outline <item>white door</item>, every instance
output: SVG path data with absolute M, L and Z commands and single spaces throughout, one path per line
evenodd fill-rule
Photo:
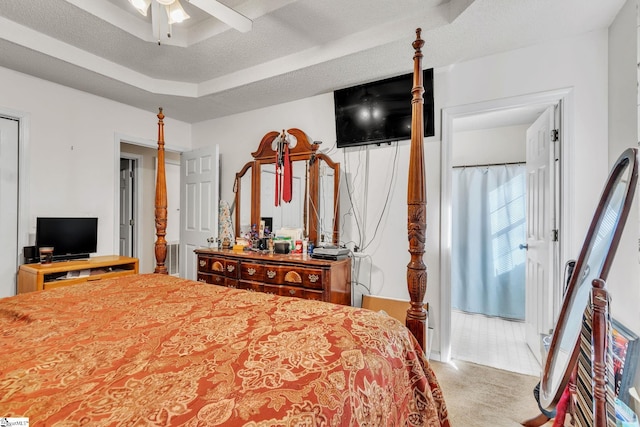
M 218 222 L 219 158 L 218 145 L 181 154 L 180 215 L 181 230 L 180 235 L 180 277 L 197 280 L 196 267 L 197 259 L 193 251 L 198 248 L 208 246 L 207 239 L 212 238 L 216 239 L 218 234 Z
M 133 191 L 134 171 L 133 164 L 134 160 L 130 159 L 120 158 L 120 214 L 119 233 L 120 235 L 119 254 L 123 256 L 127 256 L 131 257 L 135 256 L 134 249 L 134 232 Z
M 548 334 L 553 325 L 553 298 L 555 262 L 554 264 L 557 237 L 555 213 L 555 144 L 550 134 L 555 127 L 554 110 L 553 106 L 545 110 L 541 115 L 528 129 L 526 133 L 527 200 L 527 229 L 526 300 L 525 317 L 526 341 L 536 358 L 541 362 L 540 345 L 540 334 Z
M 0 117 L 0 239 L 2 243 L 0 251 L 0 297 L 14 296 L 16 292 L 16 275 L 18 264 L 18 152 L 19 124 L 17 120 Z

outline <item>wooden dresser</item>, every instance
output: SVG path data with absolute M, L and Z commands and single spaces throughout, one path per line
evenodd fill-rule
M 197 260 L 198 281 L 241 289 L 245 289 L 279 295 L 318 300 L 351 306 L 351 258 L 335 261 L 314 259 L 306 255 L 298 254 L 264 254 L 253 252 L 241 252 L 219 249 L 196 249 Z

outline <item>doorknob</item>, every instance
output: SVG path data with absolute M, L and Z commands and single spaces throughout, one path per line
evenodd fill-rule
M 519 249 L 526 249 L 524 250 L 528 249 L 528 244 L 519 244 Z

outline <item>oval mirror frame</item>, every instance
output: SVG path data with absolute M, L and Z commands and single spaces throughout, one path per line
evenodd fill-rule
M 638 179 L 638 151 L 635 147 L 624 151 L 612 168 L 605 185 L 569 282 L 553 335 L 541 380 L 540 395 L 540 405 L 549 410 L 554 409 L 567 385 L 577 361 L 580 347 L 579 340 L 583 314 L 588 303 L 593 280 L 598 279 L 606 281 L 625 224 L 630 210 Z

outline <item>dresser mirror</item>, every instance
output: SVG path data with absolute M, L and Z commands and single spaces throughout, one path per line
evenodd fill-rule
M 251 230 L 254 225 L 258 228 L 262 219 L 272 231 L 288 228 L 302 229 L 304 234 L 315 246 L 321 243 L 338 244 L 339 227 L 339 163 L 335 163 L 325 154 L 317 151 L 320 145 L 311 143 L 303 131 L 294 128 L 279 132 L 269 132 L 262 139 L 257 150 L 251 154 L 254 160 L 247 163 L 236 175 L 235 186 L 235 234 L 239 236 Z M 284 143 L 288 145 L 286 154 L 291 163 L 289 187 L 290 197 L 283 197 L 282 162 L 277 162 Z
M 638 178 L 637 149 L 628 149 L 619 158 L 611 170 L 589 228 L 582 248 L 569 282 L 559 317 L 553 335 L 541 381 L 540 402 L 543 408 L 553 409 L 559 400 L 576 365 L 580 347 L 579 342 L 583 313 L 589 303 L 593 280 L 598 279 L 606 281 L 632 202 Z
M 237 173 L 236 174 L 234 189 L 235 195 L 235 236 L 240 236 L 240 230 L 250 229 L 251 225 L 251 208 L 250 210 L 253 189 L 252 184 L 253 162 L 250 162 L 245 165 L 242 170 Z M 245 206 L 245 209 L 240 209 L 240 206 Z

